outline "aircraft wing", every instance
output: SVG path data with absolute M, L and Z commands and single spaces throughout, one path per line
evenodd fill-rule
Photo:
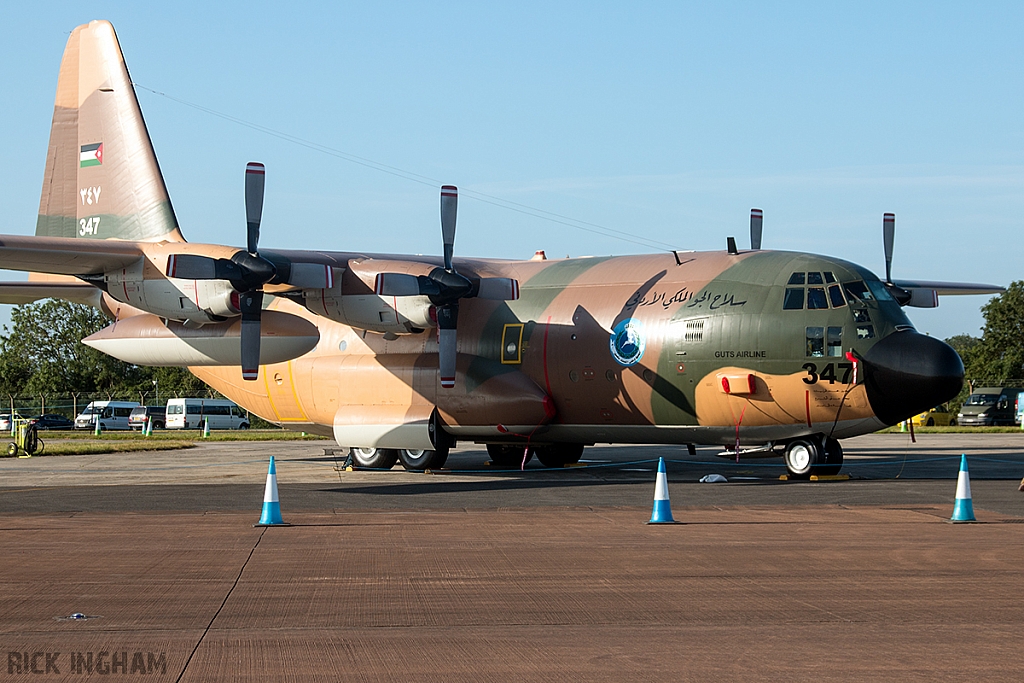
M 1 282 L 0 283 L 0 303 L 17 305 L 31 303 L 41 299 L 50 298 L 58 298 L 99 308 L 101 293 L 99 289 L 86 283 Z
M 68 275 L 84 275 L 97 274 L 128 266 L 143 256 L 143 252 L 135 242 L 112 240 L 93 240 L 57 237 L 0 235 L 0 269 Z
M 909 290 L 917 289 L 932 290 L 937 294 L 946 296 L 953 295 L 999 294 L 1006 291 L 1004 287 L 987 284 L 954 282 L 909 280 L 899 280 L 892 283 L 897 286 Z

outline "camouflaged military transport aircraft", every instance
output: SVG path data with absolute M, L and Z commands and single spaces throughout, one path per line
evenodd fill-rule
M 328 435 L 350 448 L 358 466 L 440 468 L 456 439 L 482 443 L 497 464 L 519 466 L 534 453 L 546 467 L 578 462 L 586 445 L 597 443 L 722 444 L 731 457 L 782 457 L 794 476 L 839 472 L 843 455 L 838 439 L 875 431 L 954 397 L 962 386 L 963 364 L 950 346 L 916 332 L 901 306 L 936 306 L 939 295 L 1002 292 L 991 285 L 892 281 L 890 271 L 894 216 L 885 215 L 886 280 L 851 262 L 811 254 L 760 250 L 761 211 L 752 212 L 752 249 L 712 252 L 522 261 L 453 258 L 457 189 L 441 187 L 443 257 L 258 249 L 265 168 L 250 163 L 245 172 L 247 248 L 185 242 L 179 229 L 113 27 L 98 20 L 72 31 L 61 66 L 35 237 L 0 235 L 0 267 L 31 272 L 28 282 L 0 284 L 0 301 L 18 304 L 52 296 L 94 305 L 115 321 L 83 342 L 131 364 L 183 366 L 249 410 L 284 427 Z

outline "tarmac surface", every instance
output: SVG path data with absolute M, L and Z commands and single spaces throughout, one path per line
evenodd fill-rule
M 669 447 L 595 447 L 586 451 L 587 467 L 550 471 L 529 463 L 524 471 L 493 471 L 480 448 L 459 449 L 441 473 L 347 472 L 315 442 L 212 443 L 181 451 L 0 460 L 0 641 L 9 680 L 77 680 L 112 676 L 174 681 L 424 681 L 951 680 L 1018 681 L 1023 612 L 1015 598 L 1024 578 L 1024 494 L 1016 490 L 1024 471 L 1024 435 L 919 435 L 917 445 L 894 433 L 844 441 L 850 482 L 779 482 L 780 460 L 733 462 Z M 960 454 L 968 454 L 977 524 L 949 524 Z M 289 527 L 257 528 L 269 455 L 276 455 L 282 512 Z M 666 457 L 676 525 L 648 525 L 657 457 Z M 712 471 L 731 478 L 728 484 L 696 483 Z

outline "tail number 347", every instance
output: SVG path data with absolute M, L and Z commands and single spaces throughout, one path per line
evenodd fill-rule
M 853 367 L 853 363 L 829 363 L 822 368 L 819 374 L 818 366 L 814 363 L 807 363 L 802 366 L 807 375 L 801 379 L 807 384 L 815 384 L 821 381 L 827 381 L 831 384 L 838 382 L 849 385 Z M 843 374 L 840 380 L 837 375 L 837 370 Z

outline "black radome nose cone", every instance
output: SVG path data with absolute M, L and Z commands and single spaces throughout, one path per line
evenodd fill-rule
M 876 343 L 863 358 L 865 385 L 871 406 L 877 418 L 890 426 L 956 397 L 962 388 L 964 375 L 963 363 L 954 349 L 940 340 L 911 331 L 894 332 Z

